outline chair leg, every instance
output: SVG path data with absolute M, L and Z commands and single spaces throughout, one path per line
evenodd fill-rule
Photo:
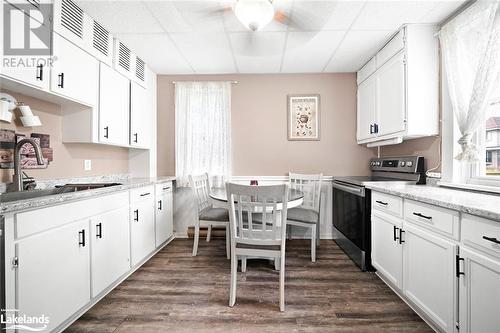
M 210 242 L 212 230 L 212 226 L 210 223 L 208 226 L 206 240 L 208 242 Z
M 230 228 L 228 224 L 226 227 L 226 253 L 227 259 L 230 259 L 230 251 L 231 253 L 230 246 L 230 241 L 231 243 L 230 234 Z
M 247 266 L 247 258 L 248 257 L 245 256 L 241 257 L 242 264 L 241 266 L 241 270 L 242 272 L 246 272 Z
M 317 232 L 316 225 L 312 225 L 311 230 L 311 261 L 314 262 L 316 261 L 316 236 Z
M 233 252 L 231 256 L 231 278 L 230 289 L 229 306 L 232 307 L 234 306 L 236 298 L 237 275 L 237 263 L 238 263 L 236 254 Z
M 320 243 L 320 223 L 318 220 L 318 223 L 316 225 L 316 246 L 319 247 Z
M 200 227 L 198 222 L 195 226 L 195 231 L 194 240 L 192 256 L 196 256 L 197 254 L 199 238 L 199 229 Z
M 280 275 L 279 279 L 280 291 L 280 310 L 281 312 L 285 311 L 285 291 L 284 293 L 285 285 L 285 258 L 283 253 L 283 257 L 280 258 Z

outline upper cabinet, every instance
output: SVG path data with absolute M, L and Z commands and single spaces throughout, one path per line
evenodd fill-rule
M 357 76 L 358 89 L 357 126 L 357 140 L 359 144 L 366 144 L 374 146 L 399 143 L 406 139 L 437 135 L 439 131 L 439 69 L 438 42 L 435 36 L 437 28 L 433 25 L 406 25 L 376 54 L 358 71 Z
M 148 99 L 148 95 L 146 89 L 142 87 L 135 82 L 131 82 L 130 110 L 130 145 L 136 147 L 149 147 L 149 135 L 151 131 L 149 130 L 150 122 L 147 120 L 152 117 L 147 113 L 151 112 L 151 107 Z

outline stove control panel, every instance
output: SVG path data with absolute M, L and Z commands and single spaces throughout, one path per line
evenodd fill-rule
M 415 173 L 424 173 L 424 158 L 420 156 L 404 156 L 402 157 L 395 157 L 379 158 L 375 158 L 370 161 L 370 169 L 373 171 L 390 171 L 394 172 Z

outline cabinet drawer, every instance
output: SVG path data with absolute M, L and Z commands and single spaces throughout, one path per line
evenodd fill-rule
M 372 209 L 376 209 L 390 214 L 402 218 L 403 214 L 402 208 L 403 206 L 402 202 L 403 202 L 402 198 L 392 195 L 376 192 L 372 192 Z
M 150 185 L 148 186 L 142 187 L 130 190 L 130 202 L 132 203 L 150 199 L 154 196 L 154 189 L 155 191 L 154 185 Z
M 464 214 L 462 218 L 461 239 L 464 244 L 492 255 L 500 256 L 500 222 L 490 220 L 470 215 Z
M 157 196 L 163 195 L 165 193 L 172 192 L 172 182 L 168 181 L 170 182 L 159 183 L 161 184 L 156 184 L 156 192 L 155 192 Z
M 386 45 L 383 49 L 378 52 L 376 58 L 377 68 L 381 67 L 381 66 L 401 50 L 405 47 L 404 29 L 401 29 Z
M 405 201 L 404 210 L 405 221 L 409 222 L 433 231 L 437 233 L 457 239 L 458 238 L 459 212 L 427 204 L 410 200 Z
M 358 71 L 357 76 L 357 83 L 358 85 L 375 72 L 377 68 L 376 65 L 376 57 L 374 57 L 369 61 Z

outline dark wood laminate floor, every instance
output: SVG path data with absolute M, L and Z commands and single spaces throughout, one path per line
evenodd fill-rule
M 225 258 L 225 244 L 223 239 L 214 239 L 209 243 L 200 240 L 199 254 L 196 258 L 191 256 L 192 240 L 177 239 L 171 243 L 68 328 L 67 332 L 285 332 L 430 332 L 433 331 L 373 273 L 361 273 L 332 240 L 322 240 L 316 263 L 310 263 L 308 241 L 294 240 L 287 242 L 286 269 L 286 312 L 279 313 L 278 272 L 274 271 L 274 266 L 266 260 L 249 260 L 247 273 L 238 273 L 237 303 L 234 308 L 228 307 L 230 261 Z

